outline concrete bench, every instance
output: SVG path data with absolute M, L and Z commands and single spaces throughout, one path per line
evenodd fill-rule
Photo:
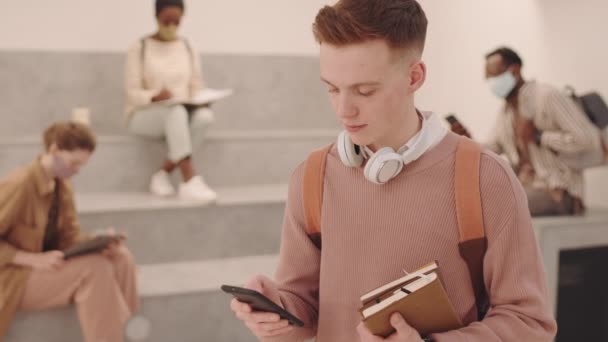
M 550 301 L 554 312 L 557 312 L 558 285 L 559 267 L 559 257 L 561 251 L 597 247 L 608 246 L 608 209 L 590 209 L 584 216 L 574 217 L 547 217 L 533 219 L 533 224 L 542 255 L 547 275 L 548 287 Z

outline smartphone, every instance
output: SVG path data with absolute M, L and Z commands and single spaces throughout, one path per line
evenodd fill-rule
M 286 319 L 290 324 L 299 327 L 305 326 L 303 322 L 292 314 L 281 307 L 262 294 L 257 291 L 240 287 L 227 285 L 222 285 L 221 290 L 235 297 L 238 301 L 249 304 L 254 311 L 270 312 L 278 314 L 282 319 Z
M 444 118 L 449 122 L 449 124 L 453 125 L 454 124 L 459 123 L 458 119 L 456 118 L 454 114 L 450 114 Z

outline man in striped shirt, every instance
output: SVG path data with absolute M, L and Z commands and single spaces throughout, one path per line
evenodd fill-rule
M 487 147 L 495 152 L 506 156 L 514 168 L 526 190 L 530 209 L 533 216 L 550 215 L 567 215 L 580 214 L 584 211 L 583 198 L 583 171 L 569 167 L 559 157 L 559 153 L 577 153 L 591 149 L 599 139 L 597 131 L 592 123 L 577 105 L 565 94 L 553 87 L 533 81 L 525 81 L 521 72 L 523 63 L 519 55 L 510 48 L 502 47 L 486 55 L 486 78 L 493 93 L 497 96 L 505 99 L 505 103 L 497 120 L 492 138 Z

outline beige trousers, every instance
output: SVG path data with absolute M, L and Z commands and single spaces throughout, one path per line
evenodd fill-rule
M 130 253 L 125 247 L 121 247 L 120 252 L 112 259 L 99 254 L 77 257 L 66 262 L 61 269 L 54 271 L 33 271 L 29 277 L 19 310 L 41 310 L 75 304 L 82 331 L 86 342 L 122 342 L 124 326 L 126 322 L 133 313 L 138 310 L 139 304 L 137 289 L 136 267 L 133 258 Z
M 193 154 L 193 147 L 199 145 L 202 141 L 206 129 L 214 120 L 213 112 L 209 108 L 205 107 L 198 108 L 190 113 L 183 105 L 174 105 L 169 107 L 159 106 L 154 106 L 136 111 L 133 116 L 129 125 L 129 129 L 131 132 L 141 136 L 153 138 L 165 138 L 167 143 L 168 151 L 168 159 L 176 163 Z

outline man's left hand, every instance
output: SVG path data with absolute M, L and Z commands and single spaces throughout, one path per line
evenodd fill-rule
M 362 322 L 358 325 L 357 330 L 358 333 L 362 342 L 378 342 L 382 341 L 405 342 L 423 342 L 423 340 L 418 332 L 407 323 L 399 313 L 396 313 L 391 316 L 391 325 L 395 328 L 396 332 L 390 336 L 386 338 L 379 337 L 372 334 Z

